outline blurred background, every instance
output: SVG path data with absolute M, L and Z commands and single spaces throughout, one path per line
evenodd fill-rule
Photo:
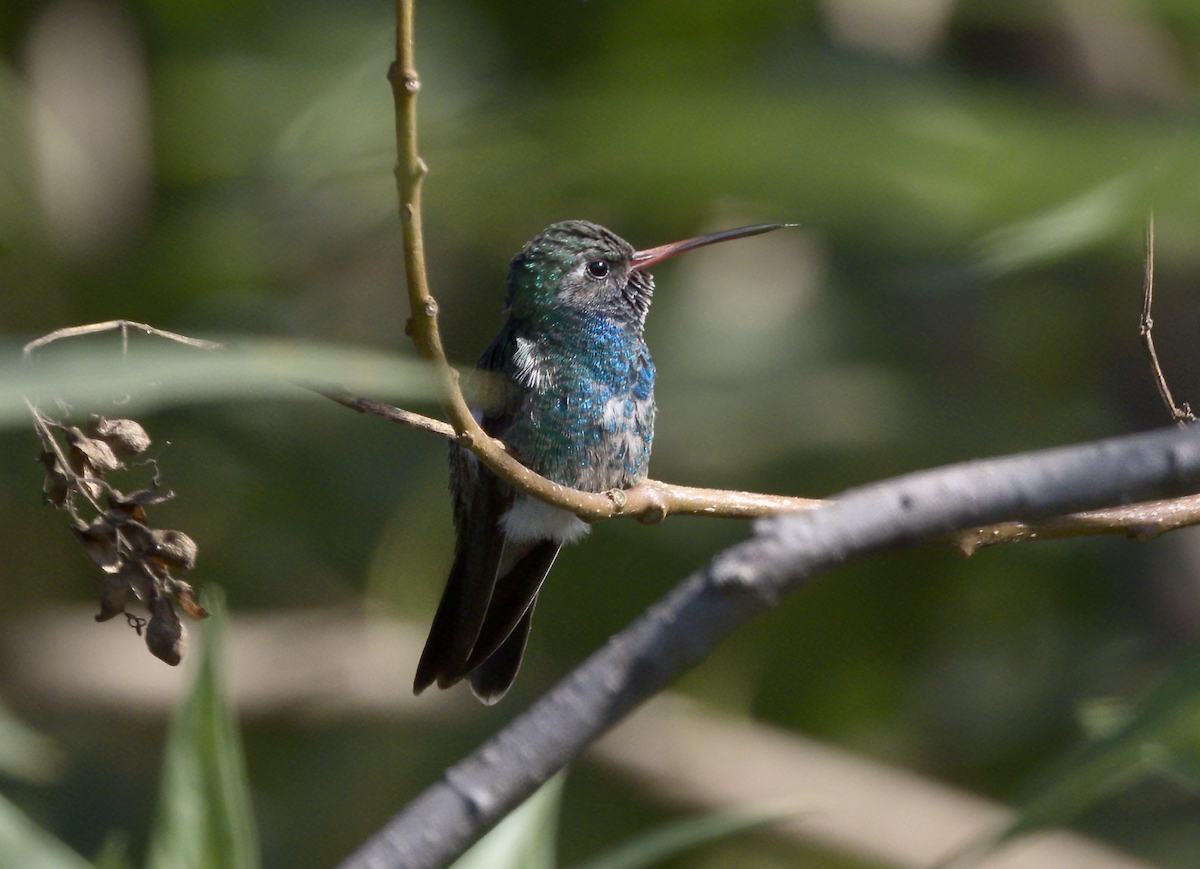
M 1153 206 L 1157 229 L 1155 340 L 1176 397 L 1200 404 L 1200 7 L 1184 0 L 589 0 L 445 0 L 417 5 L 428 263 L 451 359 L 469 365 L 498 329 L 507 260 L 546 224 L 572 217 L 602 222 L 640 248 L 747 222 L 790 221 L 803 227 L 700 251 L 660 267 L 646 335 L 659 370 L 659 422 L 651 474 L 668 482 L 822 496 L 886 476 L 955 461 L 1142 430 L 1168 423 L 1139 340 L 1144 220 Z M 392 10 L 386 0 L 4 0 L 0 13 L 0 362 L 11 376 L 21 343 L 62 326 L 123 317 L 191 335 L 299 339 L 410 356 L 393 181 Z M 486 711 L 461 695 L 408 697 L 414 665 L 452 553 L 443 441 L 296 394 L 296 399 L 187 402 L 141 417 L 173 501 L 155 509 L 160 526 L 185 530 L 201 547 L 193 581 L 227 590 L 246 753 L 266 868 L 332 866 L 415 794 L 689 572 L 749 531 L 743 523 L 677 517 L 657 527 L 611 521 L 562 555 L 542 598 L 526 666 L 511 696 Z M 1027 544 L 962 557 L 939 545 L 878 557 L 834 572 L 735 635 L 676 688 L 721 713 L 777 726 L 1005 803 L 1050 764 L 1086 739 L 1088 711 L 1135 702 L 1174 666 L 1200 627 L 1200 532 L 1180 532 L 1149 544 L 1106 539 Z M 123 622 L 92 623 L 101 577 L 70 536 L 65 516 L 42 504 L 39 444 L 29 427 L 0 430 L 0 702 L 49 742 L 44 765 L 0 779 L 0 792 L 73 849 L 92 857 L 112 828 L 127 831 L 136 858 L 153 816 L 165 722 L 189 663 L 170 671 Z M 1200 857 L 1200 798 L 1184 764 L 1088 806 L 1074 826 L 1158 866 L 1192 866 Z M 566 783 L 559 846 L 563 861 L 578 860 L 683 809 L 599 760 L 579 764 Z M 856 857 L 744 836 L 676 859 L 676 867 L 861 866 Z M 112 336 L 86 341 L 119 352 Z

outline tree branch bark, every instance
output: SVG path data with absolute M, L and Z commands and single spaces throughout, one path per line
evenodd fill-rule
M 430 869 L 442 868 L 625 715 L 703 659 L 730 631 L 827 569 L 876 552 L 1006 520 L 1033 520 L 1060 513 L 1186 491 L 1200 480 L 1200 435 L 1195 428 L 1167 430 L 995 459 L 982 460 L 904 476 L 845 492 L 813 510 L 761 520 L 750 539 L 719 554 L 601 648 L 498 734 L 452 768 L 342 864 L 341 869 Z

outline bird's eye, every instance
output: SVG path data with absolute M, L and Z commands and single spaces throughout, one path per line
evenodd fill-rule
M 604 259 L 598 259 L 592 261 L 587 264 L 586 269 L 589 275 L 595 278 L 600 279 L 605 277 L 609 274 L 610 268 L 609 264 Z

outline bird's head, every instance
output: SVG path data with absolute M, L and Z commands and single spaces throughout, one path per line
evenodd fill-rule
M 524 246 L 512 261 L 509 268 L 507 306 L 512 314 L 521 319 L 571 311 L 595 312 L 610 317 L 644 323 L 654 289 L 653 279 L 646 269 L 659 262 L 694 248 L 769 231 L 789 224 L 758 225 L 714 233 L 639 251 L 623 239 L 602 226 L 584 220 L 569 220 L 553 224 Z

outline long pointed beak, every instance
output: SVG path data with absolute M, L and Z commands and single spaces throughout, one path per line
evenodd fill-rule
M 787 227 L 799 226 L 798 224 L 783 223 L 750 226 L 722 231 L 671 243 L 635 252 L 631 259 L 631 270 L 638 271 L 643 270 L 655 264 L 684 252 L 700 247 L 724 241 L 756 235 Z

